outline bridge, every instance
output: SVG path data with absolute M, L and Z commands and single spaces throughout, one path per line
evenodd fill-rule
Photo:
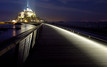
M 0 66 L 3 67 L 9 66 L 10 67 L 58 67 L 56 66 L 61 67 L 107 67 L 107 42 L 92 36 L 78 32 L 74 30 L 68 29 L 64 27 L 54 25 L 46 23 L 44 23 L 44 20 L 36 16 L 36 13 L 34 12 L 30 9 L 28 3 L 27 5 L 27 9 L 26 9 L 18 14 L 18 16 L 16 19 L 6 23 L 21 24 L 31 24 L 35 26 L 7 40 L 2 43 L 0 43 Z M 3 24 L 6 22 L 2 22 Z
M 43 23 L 40 24 L 35 26 L 35 28 L 33 28 L 18 35 L 10 39 L 4 43 L 2 45 L 0 49 L 0 65 L 4 67 L 8 65 L 8 66 L 13 67 L 21 67 L 19 66 L 26 67 L 41 67 L 43 66 L 54 67 L 58 66 L 71 67 L 107 67 L 107 43 L 103 41 L 97 40 L 99 39 L 94 38 L 91 36 L 81 35 L 81 33 L 78 33 L 74 31 L 65 29 L 54 25 Z

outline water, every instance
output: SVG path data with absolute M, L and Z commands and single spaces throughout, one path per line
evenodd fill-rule
M 0 24 L 0 43 L 2 43 L 2 42 L 15 36 L 26 31 L 35 27 L 34 25 L 26 24 L 19 25 L 7 24 Z

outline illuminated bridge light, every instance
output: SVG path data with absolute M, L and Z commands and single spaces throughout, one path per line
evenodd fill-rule
M 58 27 L 53 25 L 47 24 L 45 24 L 53 28 L 54 29 L 60 34 L 66 38 L 69 42 L 73 43 L 74 46 L 78 48 L 89 57 L 96 63 L 98 64 L 96 65 L 99 65 L 101 67 L 107 67 L 107 44 L 103 44 L 89 39 L 85 37 L 79 35 L 72 32 Z

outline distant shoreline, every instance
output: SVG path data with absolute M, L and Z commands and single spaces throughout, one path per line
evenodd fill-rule
M 0 24 L 15 24 L 12 22 L 0 22 Z

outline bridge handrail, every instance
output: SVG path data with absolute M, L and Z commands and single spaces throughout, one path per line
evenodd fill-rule
M 2 45 L 7 45 L 7 44 L 9 45 L 5 47 L 0 50 L 0 56 L 4 55 L 4 54 L 10 50 L 15 46 L 22 40 L 30 34 L 35 30 L 39 28 L 42 24 L 40 24 L 40 25 L 36 27 L 36 26 L 33 28 L 18 35 L 10 39 L 5 42 L 4 41 Z
M 93 36 L 82 33 L 68 28 L 63 26 L 57 25 L 55 26 L 57 26 L 70 31 L 79 35 L 86 37 L 90 39 L 92 39 L 98 42 L 99 40 L 102 44 L 103 43 L 107 44 L 107 41 Z M 54 25 L 53 23 L 52 25 Z

